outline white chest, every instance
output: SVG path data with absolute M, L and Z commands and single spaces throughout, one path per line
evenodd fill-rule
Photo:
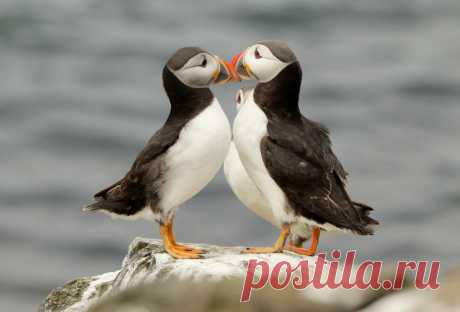
M 239 200 L 248 208 L 256 214 L 267 221 L 275 225 L 277 225 L 273 217 L 272 211 L 268 203 L 253 181 L 248 175 L 241 161 L 234 143 L 232 142 L 224 164 L 224 171 L 226 179 L 232 190 Z
M 267 126 L 268 120 L 265 114 L 251 98 L 244 105 L 239 112 L 235 120 L 233 129 L 234 139 L 241 161 L 249 176 L 254 182 L 267 200 L 269 204 L 275 219 L 285 222 L 289 222 L 293 216 L 287 215 L 286 204 L 286 198 L 283 192 L 271 177 L 263 161 L 260 148 L 260 143 L 267 133 Z
M 195 195 L 204 188 L 217 173 L 221 166 L 227 153 L 231 139 L 231 134 L 230 125 L 226 116 L 217 100 L 215 98 L 213 103 L 189 122 L 182 130 L 176 143 L 167 151 L 165 162 L 167 166 L 165 182 L 161 190 L 161 202 L 162 210 L 166 212 L 177 207 Z

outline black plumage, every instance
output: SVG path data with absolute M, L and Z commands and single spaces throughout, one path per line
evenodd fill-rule
M 165 66 L 163 70 L 163 84 L 171 105 L 170 113 L 164 125 L 151 138 L 135 160 L 131 168 L 125 176 L 114 184 L 102 190 L 94 195 L 95 201 L 87 206 L 87 210 L 105 210 L 120 215 L 131 216 L 141 211 L 144 207 L 149 206 L 155 213 L 159 209 L 158 204 L 161 199 L 159 193 L 165 173 L 168 169 L 164 157 L 169 148 L 176 142 L 183 127 L 192 119 L 210 105 L 214 97 L 209 88 L 192 88 L 183 83 Z M 202 49 L 187 49 L 179 59 L 188 59 L 195 53 L 200 53 Z M 175 63 L 181 63 L 177 56 Z M 182 65 L 172 64 L 177 67 Z
M 255 89 L 254 96 L 255 103 L 264 111 L 268 119 L 267 134 L 262 140 L 260 147 L 264 163 L 271 176 L 286 195 L 289 205 L 286 209 L 292 209 L 296 215 L 312 220 L 321 225 L 327 223 L 331 224 L 341 229 L 346 229 L 362 235 L 373 234 L 372 225 L 379 223 L 368 215 L 372 208 L 352 201 L 346 191 L 345 186 L 347 174 L 332 150 L 327 128 L 320 124 L 305 118 L 300 112 L 298 103 L 302 74 L 299 63 L 295 61 L 282 70 L 275 78 L 265 83 L 258 83 Z

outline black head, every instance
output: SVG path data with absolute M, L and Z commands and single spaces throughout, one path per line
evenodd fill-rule
M 277 40 L 266 40 L 264 41 L 259 41 L 258 44 L 267 47 L 276 58 L 285 63 L 289 64 L 298 60 L 295 54 L 289 46 L 285 42 Z
M 229 66 L 226 62 L 217 56 L 197 47 L 185 47 L 176 51 L 173 56 L 169 59 L 166 65 L 167 69 L 185 85 L 192 88 L 204 88 L 214 83 L 224 83 L 228 82 L 232 79 L 232 75 L 230 71 Z
M 249 47 L 241 53 L 234 57 L 232 61 L 233 70 L 239 75 L 241 79 L 255 79 L 261 82 L 267 82 L 273 79 L 285 68 L 292 64 L 297 62 L 297 58 L 293 51 L 289 48 L 287 44 L 281 41 L 268 40 L 266 41 L 261 41 Z

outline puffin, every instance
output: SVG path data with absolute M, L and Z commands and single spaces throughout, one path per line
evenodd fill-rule
M 266 199 L 249 176 L 242 163 L 237 150 L 233 141 L 232 141 L 226 158 L 224 162 L 224 174 L 228 184 L 235 195 L 246 207 L 258 216 L 280 229 L 281 225 L 274 217 L 271 209 Z M 305 224 L 299 224 L 295 227 L 291 228 L 291 233 L 288 241 L 288 245 L 300 247 L 310 236 L 309 226 Z M 241 88 L 237 93 L 235 101 L 237 113 L 241 108 L 252 95 L 254 88 Z
M 352 201 L 346 190 L 347 173 L 333 151 L 328 129 L 321 124 L 302 116 L 299 107 L 299 95 L 302 79 L 302 70 L 294 52 L 282 41 L 269 40 L 256 43 L 234 57 L 231 62 L 232 70 L 242 80 L 256 79 L 258 83 L 238 113 L 233 124 L 233 139 L 242 163 L 249 176 L 266 199 L 277 222 L 281 224 L 280 236 L 272 246 L 247 248 L 246 253 L 269 253 L 282 251 L 292 228 L 300 224 L 308 224 L 311 228 L 311 239 L 309 248 L 289 246 L 286 249 L 304 256 L 311 256 L 316 253 L 321 231 L 340 231 L 363 235 L 374 235 L 374 227 L 380 223 L 369 215 L 372 210 L 370 206 Z
M 177 243 L 173 229 L 173 222 L 176 210 L 200 191 L 210 182 L 220 169 L 226 157 L 231 140 L 231 129 L 230 124 L 218 101 L 209 88 L 213 84 L 222 84 L 232 81 L 232 74 L 229 64 L 218 56 L 198 47 L 185 47 L 176 51 L 167 62 L 162 71 L 163 86 L 170 103 L 170 112 L 164 124 L 148 141 L 124 177 L 94 195 L 94 201 L 83 210 L 106 212 L 113 216 L 131 219 L 145 219 L 159 223 L 161 236 L 166 250 L 172 257 L 180 259 L 193 259 L 202 258 L 204 250 Z

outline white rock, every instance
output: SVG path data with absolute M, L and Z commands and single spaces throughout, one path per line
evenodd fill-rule
M 249 260 L 253 259 L 264 260 L 272 267 L 280 261 L 288 261 L 294 268 L 302 260 L 308 259 L 310 274 L 313 274 L 316 257 L 301 257 L 292 253 L 262 254 L 258 255 L 250 254 L 240 254 L 244 247 L 223 247 L 207 245 L 191 245 L 209 250 L 204 259 L 174 259 L 166 253 L 160 240 L 140 238 L 136 238 L 130 245 L 128 254 L 123 261 L 121 270 L 87 278 L 83 278 L 72 281 L 63 286 L 52 291 L 41 306 L 39 311 L 63 311 L 70 312 L 87 310 L 90 306 L 104 296 L 145 282 L 160 281 L 171 279 L 201 281 L 217 281 L 232 278 L 244 278 L 246 273 Z

